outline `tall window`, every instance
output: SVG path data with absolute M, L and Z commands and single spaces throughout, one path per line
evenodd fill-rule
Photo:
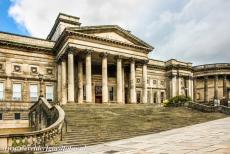
M 37 101 L 38 99 L 38 87 L 35 83 L 34 85 L 30 85 L 30 100 L 33 101 Z
M 4 84 L 2 83 L 0 83 L 0 100 L 3 100 L 4 98 Z
M 18 84 L 13 84 L 13 94 L 12 99 L 15 100 L 20 101 L 21 99 L 21 84 L 16 83 Z
M 49 101 L 53 101 L 53 86 L 51 85 L 47 85 L 46 88 L 46 99 Z

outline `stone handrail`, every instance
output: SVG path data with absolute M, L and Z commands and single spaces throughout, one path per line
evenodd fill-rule
M 219 112 L 230 115 L 230 107 L 225 106 L 221 105 L 217 106 L 210 106 L 198 103 L 196 103 L 191 101 L 186 103 L 185 102 L 185 106 L 189 107 L 190 108 L 198 110 L 204 112 Z
M 28 147 L 29 147 L 50 146 L 59 144 L 59 142 L 61 139 L 62 128 L 64 121 L 65 117 L 65 113 L 61 107 L 57 105 L 50 105 L 45 98 L 40 97 L 37 103 L 36 103 L 30 107 L 30 114 L 29 112 L 30 118 L 30 125 L 33 126 L 33 119 L 34 112 L 39 111 L 40 113 L 38 114 L 41 114 L 41 110 L 45 110 L 45 112 L 50 113 L 50 117 L 44 117 L 42 117 L 47 119 L 48 118 L 51 122 L 46 125 L 47 127 L 42 128 L 40 127 L 36 127 L 35 131 L 19 133 L 5 134 L 0 134 L 0 150 L 5 148 L 9 148 L 5 150 L 8 150 L 14 153 L 16 148 L 19 152 L 23 151 L 28 151 Z M 36 123 L 37 122 L 42 121 L 37 118 L 35 118 Z M 38 118 L 39 115 L 34 116 Z M 15 150 L 11 151 L 13 147 L 14 149 Z

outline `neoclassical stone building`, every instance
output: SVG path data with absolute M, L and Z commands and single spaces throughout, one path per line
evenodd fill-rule
M 31 103 L 37 100 L 39 95 L 43 95 L 50 101 L 57 102 L 63 105 L 68 105 L 68 103 L 118 103 L 122 104 L 129 103 L 161 103 L 165 99 L 178 95 L 184 95 L 191 96 L 195 101 L 204 102 L 211 101 L 215 98 L 223 99 L 221 98 L 229 99 L 230 84 L 229 80 L 230 72 L 230 64 L 217 64 L 193 67 L 191 62 L 183 62 L 173 59 L 166 61 L 162 61 L 151 59 L 147 55 L 155 48 L 135 36 L 129 31 L 115 25 L 87 26 L 81 26 L 79 18 L 60 13 L 57 18 L 51 31 L 46 39 L 42 39 L 1 32 L 0 33 L 0 118 L 5 120 L 5 125 L 9 119 L 21 119 L 18 125 L 27 124 L 27 119 L 26 112 Z

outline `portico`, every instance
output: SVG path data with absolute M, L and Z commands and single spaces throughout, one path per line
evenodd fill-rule
M 58 97 L 64 104 L 73 102 L 78 103 L 118 103 L 122 104 L 127 103 L 136 103 L 136 74 L 135 76 L 136 68 L 136 63 L 141 64 L 143 68 L 143 103 L 147 103 L 147 65 L 145 61 L 138 59 L 121 56 L 114 55 L 107 53 L 109 52 L 98 53 L 91 50 L 81 50 L 72 47 L 67 49 L 65 54 L 60 58 L 60 62 L 57 63 L 58 70 L 58 74 L 62 74 L 62 78 L 58 80 L 58 84 L 62 92 L 58 93 Z M 125 76 L 129 75 L 129 80 L 125 80 Z M 128 91 L 123 89 L 128 86 Z M 76 77 L 77 82 L 73 82 Z

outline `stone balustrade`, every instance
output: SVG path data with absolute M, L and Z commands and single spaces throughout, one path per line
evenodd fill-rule
M 204 112 L 219 112 L 230 115 L 230 107 L 222 106 L 224 105 L 214 106 L 210 106 L 198 103 L 196 103 L 191 101 L 186 103 L 185 102 L 185 106 L 189 107 L 190 108 L 198 110 Z
M 65 114 L 63 110 L 60 106 L 56 105 L 52 105 L 48 103 L 46 99 L 41 97 L 42 98 L 39 98 L 38 102 L 31 106 L 30 109 L 29 116 L 30 126 L 35 130 L 31 132 L 20 133 L 6 134 L 0 134 L 0 150 L 6 148 L 11 152 L 16 152 L 11 150 L 16 148 L 21 152 L 25 151 L 25 147 L 27 152 L 28 148 L 29 147 L 50 146 L 57 145 L 61 139 L 62 127 L 64 122 Z
M 195 66 L 192 68 L 196 71 L 197 71 L 205 69 L 210 69 L 225 68 L 230 68 L 230 64 L 228 63 L 218 63 L 214 64 L 210 64 Z

